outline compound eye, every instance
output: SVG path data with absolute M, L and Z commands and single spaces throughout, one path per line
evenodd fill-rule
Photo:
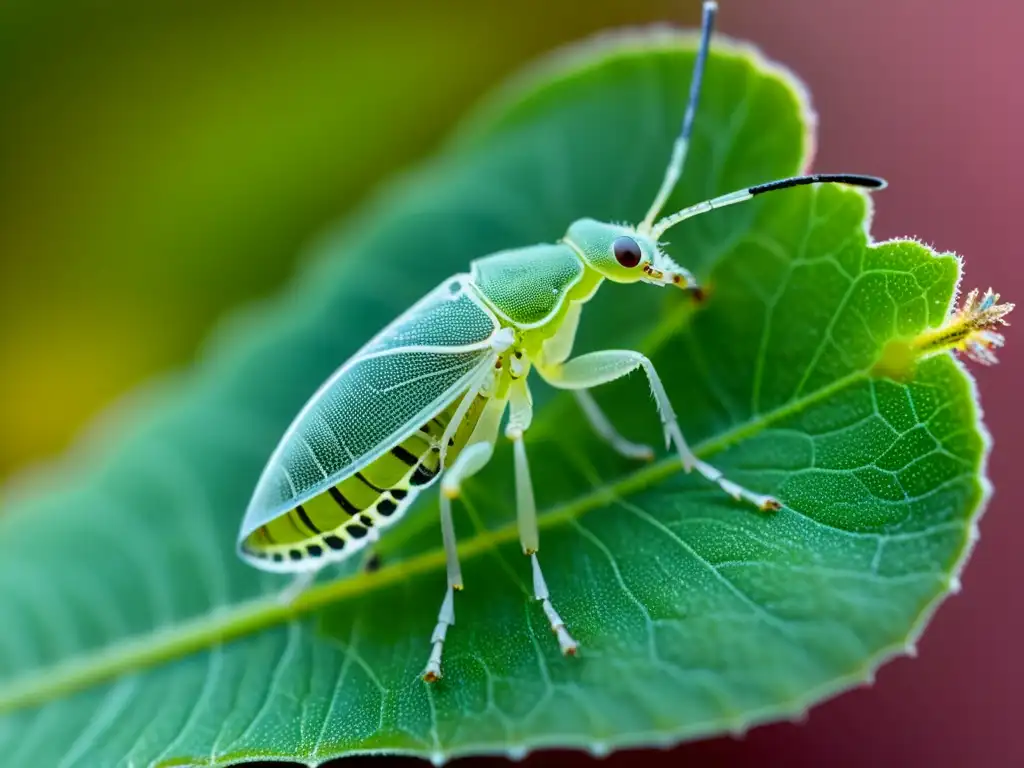
M 630 237 L 623 236 L 616 239 L 612 245 L 613 253 L 618 263 L 622 266 L 628 268 L 634 268 L 639 264 L 642 258 L 642 252 L 638 243 Z

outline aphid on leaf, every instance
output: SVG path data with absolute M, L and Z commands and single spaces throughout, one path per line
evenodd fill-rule
M 779 502 L 730 482 L 718 469 L 697 459 L 687 445 L 662 382 L 649 359 L 634 350 L 606 350 L 571 357 L 581 310 L 606 280 L 699 290 L 694 277 L 658 247 L 665 231 L 689 218 L 766 193 L 806 184 L 841 183 L 881 189 L 884 180 L 860 175 L 817 175 L 788 178 L 740 190 L 689 207 L 657 220 L 684 167 L 717 5 L 704 4 L 702 32 L 683 123 L 661 186 L 643 221 L 635 227 L 582 219 L 572 223 L 562 241 L 500 252 L 472 261 L 469 272 L 446 280 L 368 342 L 314 394 L 283 437 L 260 478 L 240 529 L 239 554 L 249 563 L 267 570 L 300 574 L 288 595 L 306 586 L 320 568 L 353 555 L 404 515 L 417 494 L 440 479 L 440 518 L 447 563 L 447 582 L 423 677 L 430 682 L 440 677 L 443 642 L 454 621 L 453 591 L 463 588 L 450 507 L 466 480 L 490 461 L 505 412 L 509 411 L 504 434 L 513 444 L 517 516 L 522 550 L 531 558 L 534 592 L 565 654 L 574 654 L 578 647 L 550 597 L 538 558 L 539 542 L 534 495 L 523 437 L 533 414 L 527 380 L 533 369 L 553 387 L 573 391 L 594 432 L 622 454 L 639 459 L 653 457 L 651 449 L 631 443 L 620 436 L 587 391 L 640 369 L 646 374 L 660 414 L 667 446 L 674 449 L 685 471 L 695 470 L 732 496 L 762 510 L 779 509 Z

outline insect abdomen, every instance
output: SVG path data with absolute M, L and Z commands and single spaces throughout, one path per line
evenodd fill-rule
M 341 560 L 361 549 L 372 539 L 371 532 L 389 526 L 403 515 L 420 489 L 432 483 L 439 473 L 441 440 L 458 404 L 458 400 L 370 464 L 343 479 L 317 496 L 293 508 L 252 532 L 242 544 L 241 552 L 273 570 L 290 571 L 312 570 L 321 567 L 324 559 Z M 451 440 L 447 457 L 450 464 L 468 439 L 478 419 L 485 399 L 478 396 Z

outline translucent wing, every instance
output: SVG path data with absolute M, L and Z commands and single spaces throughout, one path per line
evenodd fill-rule
M 373 338 L 321 386 L 295 419 L 271 457 L 258 482 L 241 527 L 239 542 L 263 525 L 318 495 L 371 463 L 452 402 L 492 363 L 491 341 L 501 326 L 469 285 L 468 276 L 457 276 L 440 285 Z

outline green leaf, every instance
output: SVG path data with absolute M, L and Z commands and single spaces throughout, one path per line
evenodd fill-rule
M 710 285 L 710 300 L 696 309 L 680 292 L 609 285 L 586 310 L 578 351 L 629 346 L 649 353 L 661 373 L 692 445 L 736 481 L 783 500 L 783 511 L 762 516 L 682 471 L 670 456 L 642 466 L 617 457 L 591 435 L 571 399 L 536 387 L 537 415 L 527 441 L 542 518 L 541 557 L 555 604 L 582 645 L 579 658 L 562 658 L 531 593 L 528 564 L 517 544 L 508 446 L 472 483 L 455 516 L 467 590 L 458 595 L 442 681 L 430 687 L 419 679 L 445 580 L 434 493 L 380 543 L 382 569 L 332 581 L 329 573 L 289 610 L 274 598 L 284 580 L 246 567 L 233 555 L 235 533 L 254 482 L 276 442 L 305 399 L 366 338 L 436 283 L 489 251 L 557 239 L 576 216 L 638 221 L 657 187 L 682 110 L 692 62 L 692 38 L 639 32 L 584 46 L 526 75 L 485 104 L 432 163 L 377 195 L 360 216 L 324 239 L 286 293 L 222 326 L 197 369 L 152 387 L 121 408 L 65 462 L 30 478 L 0 520 L 0 751 L 12 766 L 221 765 L 267 756 L 316 762 L 355 752 L 402 752 L 432 757 L 525 750 L 546 745 L 590 747 L 673 743 L 797 715 L 822 698 L 866 680 L 884 659 L 912 646 L 935 605 L 954 586 L 988 487 L 982 473 L 986 444 L 970 379 L 946 353 L 921 361 L 912 380 L 900 383 L 870 373 L 885 344 L 943 322 L 959 276 L 959 261 L 911 241 L 869 245 L 867 198 L 840 188 L 795 189 L 694 220 L 672 232 L 672 254 Z M 809 155 L 808 108 L 790 78 L 749 51 L 719 46 L 710 61 L 690 161 L 673 206 L 797 171 Z M 626 436 L 656 443 L 659 428 L 643 378 L 633 377 L 598 390 L 597 397 Z

